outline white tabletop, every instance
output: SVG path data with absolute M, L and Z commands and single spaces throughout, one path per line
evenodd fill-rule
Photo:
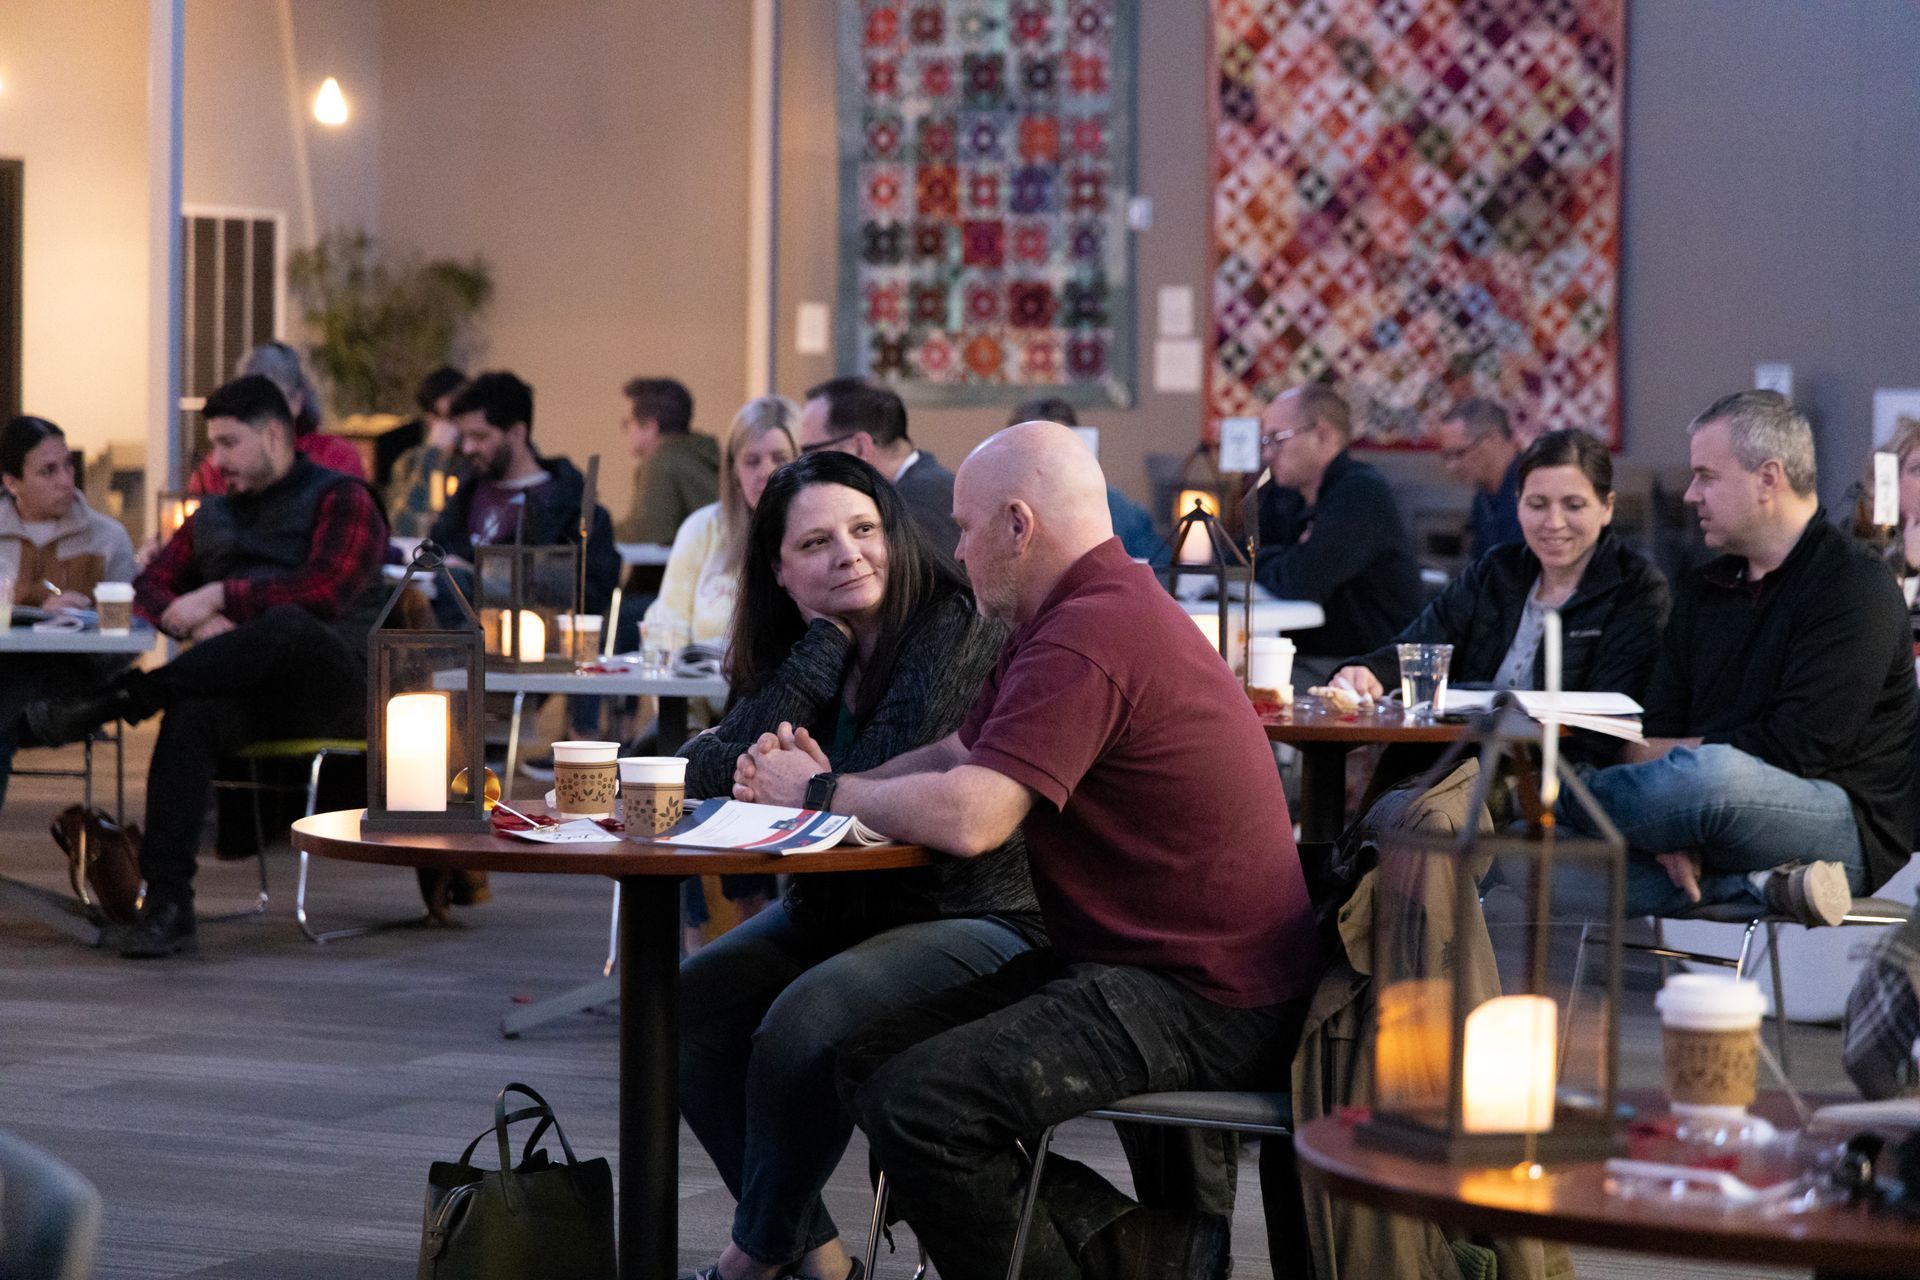
M 638 673 L 586 673 L 559 671 L 512 672 L 489 670 L 485 677 L 488 692 L 586 695 L 725 698 L 728 691 L 727 681 L 720 677 L 651 676 Z M 434 680 L 438 688 L 458 688 L 464 684 L 464 672 L 443 672 Z
M 664 566 L 668 561 L 671 548 L 664 544 L 634 543 L 621 542 L 616 545 L 624 565 Z
M 1255 634 L 1280 633 L 1313 629 L 1324 624 L 1325 616 L 1321 606 L 1308 601 L 1271 599 L 1256 601 L 1253 606 L 1253 630 Z M 1217 616 L 1218 603 L 1214 600 L 1182 600 L 1181 604 L 1191 616 Z M 1245 605 L 1238 600 L 1228 602 L 1229 618 L 1235 622 L 1242 618 Z
M 152 650 L 160 637 L 152 627 L 137 624 L 130 632 L 122 634 L 102 634 L 96 631 L 38 631 L 29 626 L 13 626 L 0 632 L 0 653 L 47 653 L 140 655 Z

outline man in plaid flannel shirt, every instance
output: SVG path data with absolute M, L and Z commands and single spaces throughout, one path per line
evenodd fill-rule
M 1920 1091 L 1920 918 L 1915 918 L 1887 934 L 1876 947 L 1850 993 L 1843 1026 L 1843 1063 L 1864 1097 L 1878 1099 Z
M 32 703 L 26 712 L 29 728 L 47 746 L 78 740 L 112 718 L 134 722 L 165 713 L 150 765 L 141 870 L 148 887 L 142 912 L 122 955 L 153 958 L 191 949 L 196 944 L 192 882 L 217 761 L 254 741 L 279 738 L 365 735 L 367 636 L 382 601 L 380 569 L 387 547 L 387 525 L 378 503 L 364 483 L 314 464 L 295 448 L 293 419 L 281 390 L 264 377 L 246 376 L 218 388 L 204 403 L 213 462 L 229 482 L 226 494 L 206 499 L 135 582 L 136 609 L 166 634 L 192 644 L 181 656 L 154 671 L 129 670 L 98 694 L 74 701 Z

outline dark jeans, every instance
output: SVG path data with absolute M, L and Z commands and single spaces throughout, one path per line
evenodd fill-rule
M 1139 968 L 1065 962 L 1048 950 L 1021 956 L 998 972 L 878 1021 L 849 1038 L 839 1057 L 839 1087 L 893 1185 L 896 1202 L 945 1280 L 985 1280 L 1005 1274 L 1029 1168 L 1014 1144 L 1093 1108 L 1142 1091 L 1269 1088 L 1286 1079 L 1305 1001 L 1242 1010 L 1210 1002 L 1164 974 Z M 1084 1275 L 1080 1253 L 1094 1236 L 1136 1205 L 1085 1166 L 1051 1156 L 1027 1246 L 1025 1274 L 1065 1280 Z
M 23 744 L 24 723 L 21 714 L 28 703 L 42 697 L 83 695 L 99 687 L 118 668 L 126 665 L 127 659 L 58 654 L 11 654 L 0 657 L 0 806 L 4 805 L 16 752 Z
M 172 662 L 152 672 L 130 671 L 123 679 L 141 715 L 165 712 L 150 764 L 141 866 L 151 898 L 190 902 L 197 855 L 218 759 L 258 740 L 320 736 L 365 736 L 366 664 L 335 631 L 302 608 L 283 604 L 221 636 L 194 645 Z
M 683 1113 L 738 1202 L 732 1240 L 750 1256 L 773 1265 L 791 1263 L 839 1234 L 820 1197 L 852 1134 L 852 1121 L 833 1091 L 835 1054 L 844 1038 L 874 1018 L 995 970 L 1027 947 L 1020 933 L 991 918 L 953 919 L 900 926 L 862 939 L 798 925 L 777 905 L 730 931 L 682 964 L 680 1072 Z

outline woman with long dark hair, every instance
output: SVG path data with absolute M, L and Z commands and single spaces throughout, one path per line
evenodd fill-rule
M 1036 904 L 1018 838 L 979 860 L 941 858 L 924 869 L 797 877 L 782 903 L 722 936 L 681 966 L 683 1112 L 739 1203 L 729 1244 L 700 1280 L 768 1280 L 787 1275 L 836 1280 L 857 1272 L 819 1195 L 846 1146 L 852 1127 L 833 1090 L 833 1059 L 841 1039 L 874 1017 L 996 970 L 1041 938 Z M 860 772 L 939 739 L 957 727 L 996 658 L 1004 633 L 979 616 L 958 570 L 926 546 L 896 492 L 872 467 L 848 454 L 825 452 L 800 457 L 769 479 L 749 526 L 729 653 L 730 707 L 718 726 L 687 743 L 689 797 L 730 796 L 737 758 L 784 721 L 809 729 L 837 771 Z
M 92 591 L 102 581 L 131 581 L 135 573 L 134 551 L 125 529 L 110 517 L 92 510 L 76 487 L 71 451 L 61 428 L 47 419 L 23 415 L 8 422 L 0 433 L 0 580 L 9 594 L 9 603 L 53 610 L 92 608 Z M 65 654 L 12 654 L 0 656 L 0 803 L 4 803 L 13 758 L 23 733 L 21 713 L 27 703 L 41 696 L 86 692 L 130 661 L 126 658 Z

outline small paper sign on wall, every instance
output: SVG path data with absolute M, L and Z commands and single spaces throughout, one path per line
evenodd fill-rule
M 1899 481 L 1900 461 L 1898 455 L 1890 452 L 1876 452 L 1873 457 L 1873 488 L 1872 521 L 1877 526 L 1891 527 L 1900 524 L 1899 499 Z
M 1224 473 L 1250 474 L 1261 470 L 1259 439 L 1260 431 L 1260 419 L 1256 417 L 1232 417 L 1221 420 L 1219 470 Z

